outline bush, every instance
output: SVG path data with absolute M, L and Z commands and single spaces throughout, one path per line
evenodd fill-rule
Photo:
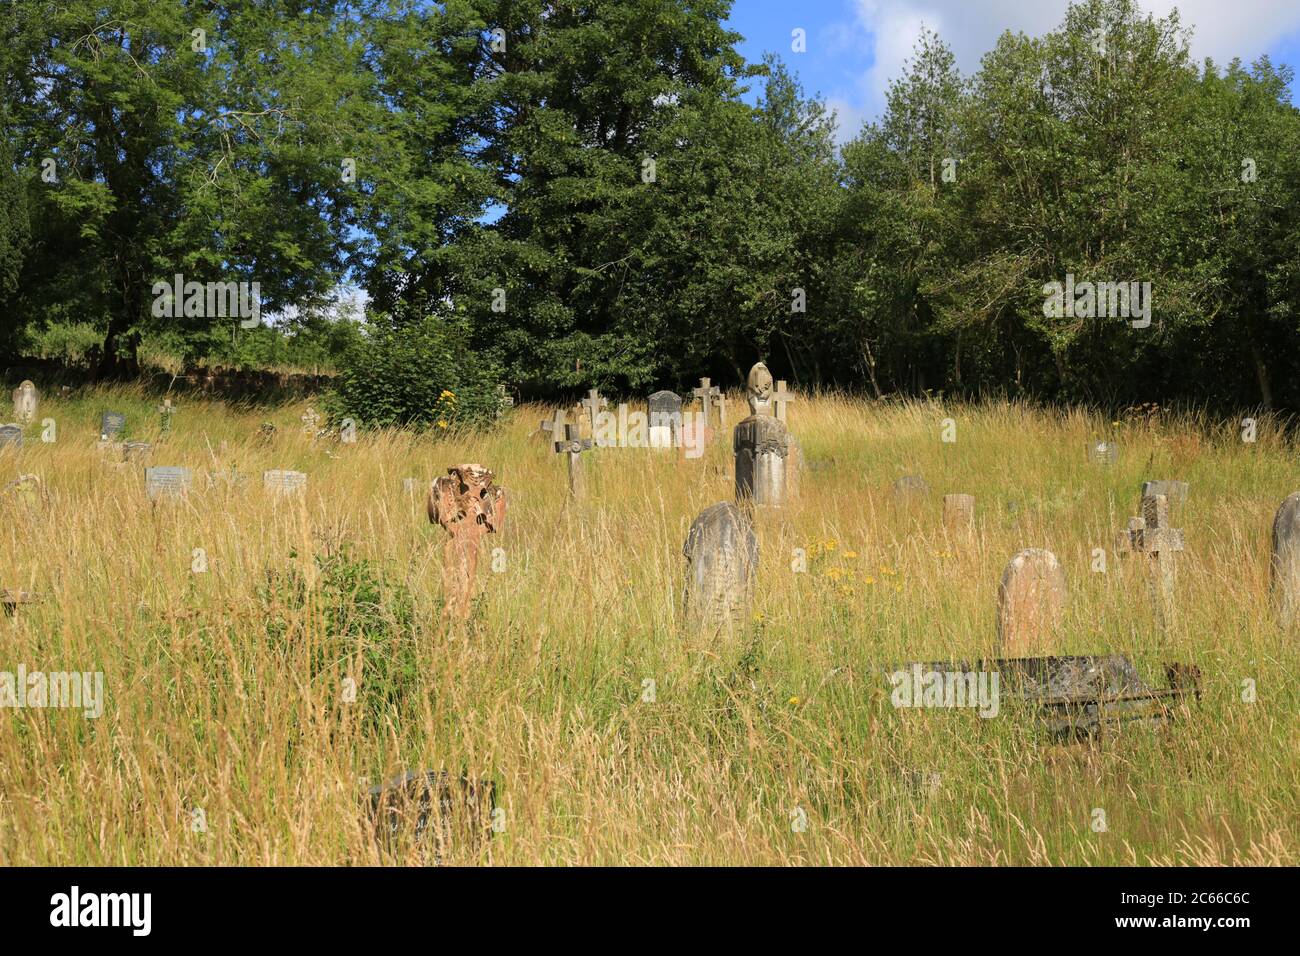
M 427 424 L 442 428 L 491 424 L 498 414 L 500 368 L 470 350 L 468 330 L 461 324 L 431 317 L 415 325 L 396 329 L 381 319 L 343 353 L 330 411 L 337 417 L 350 416 L 360 423 L 378 426 Z

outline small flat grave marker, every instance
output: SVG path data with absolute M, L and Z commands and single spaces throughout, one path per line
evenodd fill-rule
M 146 492 L 151 501 L 163 496 L 179 496 L 185 494 L 190 488 L 192 476 L 192 469 L 176 466 L 146 467 L 145 476 Z
M 1112 464 L 1117 460 L 1118 448 L 1114 442 L 1106 441 L 1094 441 L 1089 443 L 1087 451 L 1089 460 L 1099 464 Z
M 277 494 L 287 494 L 306 491 L 307 475 L 299 470 L 264 470 L 263 479 L 265 488 Z
M 0 427 L 0 449 L 8 446 L 21 447 L 23 443 L 23 430 L 18 424 L 7 424 Z

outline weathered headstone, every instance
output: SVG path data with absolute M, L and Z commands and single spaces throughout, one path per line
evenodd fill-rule
M 1272 528 L 1271 585 L 1275 609 L 1281 626 L 1290 630 L 1296 623 L 1300 609 L 1300 491 L 1288 496 L 1278 508 Z
M 1168 500 L 1170 505 L 1180 505 L 1184 503 L 1188 495 L 1189 489 L 1189 482 L 1173 480 L 1153 480 L 1144 482 L 1141 489 L 1141 499 L 1159 495 L 1165 496 Z
M 1031 548 L 1023 550 L 1014 556 L 1006 567 L 999 586 L 997 607 L 998 649 L 1000 655 L 1012 657 L 1054 653 L 1056 634 L 1068 597 L 1065 573 L 1055 555 L 1048 550 Z
M 167 434 L 171 432 L 172 420 L 175 410 L 170 398 L 165 398 L 162 403 L 157 409 L 160 416 L 160 425 L 162 433 Z
M 473 779 L 466 774 L 454 779 L 448 771 L 428 771 L 420 773 L 408 773 L 370 788 L 369 793 L 376 835 L 379 843 L 391 852 L 401 844 L 403 836 L 424 851 L 432 847 L 432 864 L 439 865 L 450 848 L 460 843 L 476 848 L 491 837 L 495 802 L 495 787 L 491 780 Z
M 319 431 L 322 418 L 318 412 L 313 408 L 309 407 L 300 418 L 302 425 L 303 433 L 315 438 Z
M 142 441 L 130 441 L 122 444 L 121 447 L 123 461 L 140 461 L 149 458 L 152 452 L 152 444 Z
M 913 503 L 928 496 L 930 491 L 929 486 L 921 476 L 915 475 L 905 475 L 895 481 L 892 489 L 895 500 L 901 503 Z
M 276 469 L 264 471 L 263 476 L 264 487 L 268 490 L 280 494 L 286 494 L 305 491 L 307 480 L 307 475 L 300 471 Z
M 42 489 L 42 479 L 36 474 L 20 474 L 19 476 L 6 484 L 3 489 L 3 494 L 7 497 L 11 497 L 30 504 L 39 500 Z
M 500 384 L 497 388 L 497 406 L 496 417 L 499 421 L 506 414 L 507 410 L 514 407 L 515 403 L 515 399 L 509 392 L 506 384 Z
M 710 411 L 714 404 L 718 407 L 720 426 L 725 426 L 726 422 L 725 396 L 720 388 L 712 385 L 710 378 L 701 378 L 699 387 L 692 390 L 692 395 L 701 400 L 703 416 L 703 424 L 707 434 L 712 425 Z
M 101 414 L 100 441 L 114 441 L 125 430 L 126 419 L 124 413 L 108 411 Z
M 1184 550 L 1185 545 L 1183 529 L 1170 528 L 1169 511 L 1169 499 L 1162 493 L 1142 497 L 1142 516 L 1130 520 L 1128 532 L 1116 541 L 1120 552 L 1136 552 L 1148 555 L 1152 577 L 1152 589 L 1155 606 L 1161 625 L 1166 628 L 1172 621 L 1176 581 L 1175 554 Z
M 8 446 L 21 447 L 23 443 L 23 430 L 21 426 L 12 423 L 0 426 L 0 450 Z
M 39 391 L 31 380 L 24 380 L 12 393 L 15 422 L 21 425 L 30 425 L 36 418 L 39 406 Z
M 734 428 L 733 445 L 735 468 L 735 495 L 738 502 L 751 501 L 756 505 L 780 508 L 789 496 L 789 474 L 792 467 L 790 437 L 785 425 L 770 414 L 756 413 L 743 420 Z
M 275 437 L 277 433 L 277 428 L 275 424 L 271 422 L 262 422 L 258 429 L 257 436 L 260 443 L 265 444 L 269 444 Z
M 440 525 L 451 536 L 444 548 L 443 583 L 445 608 L 449 614 L 461 620 L 468 619 L 473 592 L 480 540 L 485 534 L 499 532 L 503 526 L 506 509 L 506 491 L 495 486 L 493 473 L 481 465 L 469 463 L 449 468 L 448 474 L 435 480 L 431 486 L 427 504 L 429 522 Z
M 973 495 L 965 494 L 946 494 L 943 499 L 944 507 L 943 517 L 945 528 L 951 532 L 968 533 L 974 529 L 975 507 L 975 499 Z
M 181 496 L 190 489 L 192 474 L 191 469 L 175 466 L 146 467 L 145 474 L 145 486 L 148 497 L 153 501 L 162 496 Z
M 1090 442 L 1087 448 L 1088 457 L 1090 461 L 1100 464 L 1112 464 L 1117 460 L 1118 448 L 1114 442 L 1101 440 Z
M 682 410 L 683 403 L 681 397 L 671 391 L 663 390 L 651 394 L 647 400 L 649 427 L 649 443 L 651 448 L 672 448 L 681 444 Z
M 739 628 L 745 625 L 749 617 L 759 556 L 757 536 L 747 515 L 733 503 L 722 502 L 705 509 L 691 525 L 683 551 L 688 563 L 684 596 L 684 615 L 690 630 L 711 632 Z
M 592 439 L 580 439 L 580 427 L 576 425 L 564 425 L 564 439 L 555 441 L 553 446 L 556 454 L 565 453 L 567 457 L 567 469 L 570 492 L 576 500 L 585 497 L 585 483 L 580 455 L 592 447 Z
M 777 380 L 776 388 L 772 395 L 772 400 L 777 418 L 783 422 L 788 424 L 787 416 L 788 412 L 787 406 L 797 399 L 793 392 L 787 391 L 787 384 L 785 380 Z

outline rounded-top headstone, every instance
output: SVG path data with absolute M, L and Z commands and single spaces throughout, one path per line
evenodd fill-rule
M 1023 550 L 1013 557 L 1004 571 L 998 591 L 997 619 L 999 656 L 1008 657 L 1036 656 L 1055 652 L 1056 635 L 1068 596 L 1065 573 L 1056 556 L 1048 550 L 1032 548 Z
M 684 607 L 687 624 L 693 630 L 716 632 L 741 626 L 747 617 L 752 599 L 758 559 L 758 542 L 753 526 L 744 512 L 731 502 L 722 502 L 704 509 L 691 525 L 683 549 L 687 567 Z
M 945 527 L 951 532 L 963 532 L 972 530 L 974 526 L 975 498 L 969 494 L 946 494 L 943 499 L 944 507 L 943 517 Z
M 39 404 L 39 391 L 31 380 L 24 380 L 12 393 L 15 421 L 22 425 L 29 425 L 35 420 Z
M 1288 496 L 1281 504 L 1276 514 L 1272 530 L 1271 585 L 1275 606 L 1279 621 L 1283 627 L 1290 628 L 1296 623 L 1300 610 L 1300 491 Z

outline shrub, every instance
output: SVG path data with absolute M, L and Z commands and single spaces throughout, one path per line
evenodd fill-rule
M 413 326 L 394 328 L 382 320 L 369 327 L 367 334 L 353 341 L 343 355 L 330 410 L 337 417 L 348 416 L 366 425 L 387 426 L 426 424 L 445 429 L 458 425 L 486 425 L 495 420 L 498 409 L 499 367 L 470 350 L 468 331 L 462 324 L 430 317 Z

